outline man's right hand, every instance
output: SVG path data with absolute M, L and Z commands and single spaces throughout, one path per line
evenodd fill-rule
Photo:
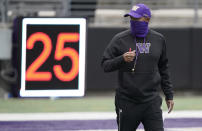
M 124 61 L 127 62 L 132 62 L 134 59 L 136 55 L 135 50 L 131 51 L 130 51 L 123 54 Z

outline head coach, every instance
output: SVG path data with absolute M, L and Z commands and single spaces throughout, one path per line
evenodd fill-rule
M 174 105 L 173 98 L 173 88 L 172 84 L 170 80 L 170 75 L 168 69 L 168 59 L 166 53 L 166 44 L 165 39 L 163 35 L 151 29 L 150 30 L 148 26 L 151 16 L 151 11 L 146 5 L 142 4 L 138 4 L 133 6 L 129 13 L 124 16 L 126 17 L 130 17 L 130 29 L 119 33 L 114 36 L 104 51 L 101 64 L 105 72 L 118 71 L 118 88 L 116 89 L 115 102 L 116 112 L 117 116 L 117 120 L 119 131 L 132 131 L 136 130 L 139 124 L 142 123 L 146 131 L 164 131 L 163 125 L 162 112 L 161 107 L 162 103 L 162 99 L 159 94 L 159 89 L 161 88 L 165 94 L 165 98 L 168 108 L 169 114 L 172 110 Z

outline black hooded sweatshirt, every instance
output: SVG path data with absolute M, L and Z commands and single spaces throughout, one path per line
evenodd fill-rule
M 136 103 L 143 103 L 152 100 L 159 95 L 158 89 L 161 87 L 165 95 L 167 100 L 173 100 L 173 93 L 172 89 L 173 87 L 171 83 L 168 68 L 168 60 L 166 54 L 166 45 L 165 40 L 163 35 L 151 29 L 149 29 L 148 35 L 144 38 L 138 38 L 133 37 L 130 30 L 124 31 L 115 35 L 105 50 L 102 59 L 101 64 L 105 72 L 110 72 L 118 70 L 118 88 L 116 89 L 116 93 L 118 97 L 132 101 Z M 137 60 L 131 62 L 125 62 L 123 56 L 124 53 L 129 51 L 130 49 L 138 52 Z M 135 61 L 136 61 L 135 71 L 133 72 L 132 70 L 134 66 Z

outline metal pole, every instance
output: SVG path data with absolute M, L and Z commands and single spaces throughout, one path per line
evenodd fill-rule
M 199 1 L 198 0 L 194 0 L 194 24 L 195 26 L 198 22 L 198 7 Z
M 71 10 L 70 12 L 71 7 L 70 3 L 71 5 L 71 0 L 63 0 L 62 3 L 63 7 L 61 11 L 61 16 L 65 16 L 66 17 L 71 15 Z
M 71 16 L 71 1 L 73 0 L 68 0 L 67 3 L 66 14 L 67 16 Z
M 136 4 L 137 4 L 137 0 L 131 0 L 131 7 Z
M 5 22 L 8 22 L 8 4 L 9 0 L 5 0 Z
M 4 0 L 3 1 L 2 0 L 0 4 L 1 10 L 1 22 L 4 23 L 5 23 L 5 18 L 6 20 L 5 16 L 6 18 L 5 14 L 6 10 L 5 12 L 5 2 L 7 1 Z
M 0 10 L 1 8 L 0 13 L 0 19 L 2 23 L 2 18 L 3 20 L 2 15 L 2 2 L 0 2 Z

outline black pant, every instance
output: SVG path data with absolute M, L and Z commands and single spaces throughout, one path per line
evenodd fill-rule
M 163 125 L 162 112 L 161 108 L 162 102 L 162 98 L 159 96 L 157 97 L 153 100 L 149 102 L 145 103 L 138 104 L 125 100 L 121 99 L 116 96 L 115 98 L 115 102 L 117 118 L 118 127 L 119 131 L 136 131 L 136 130 L 141 122 L 144 126 L 145 131 L 164 131 Z

